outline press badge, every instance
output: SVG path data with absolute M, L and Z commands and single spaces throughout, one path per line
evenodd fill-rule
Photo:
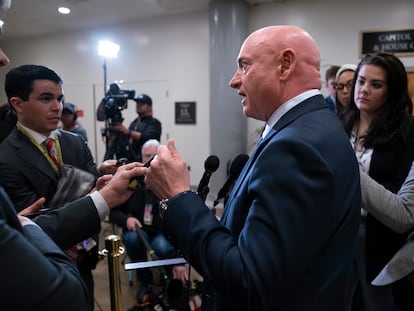
M 152 211 L 153 205 L 151 203 L 147 203 L 145 204 L 144 217 L 144 224 L 147 225 L 152 225 L 153 220 L 153 216 Z

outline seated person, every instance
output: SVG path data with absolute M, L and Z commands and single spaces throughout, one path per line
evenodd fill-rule
M 128 255 L 132 262 L 147 261 L 147 250 L 144 243 L 141 240 L 136 231 L 136 226 L 142 229 L 143 236 L 148 242 L 151 248 L 160 259 L 177 257 L 175 249 L 161 233 L 160 227 L 161 223 L 161 219 L 158 210 L 158 206 L 159 200 L 152 191 L 144 189 L 135 191 L 127 202 L 118 207 L 113 208 L 110 212 L 110 221 L 122 227 L 123 231 L 122 236 Z M 137 294 L 138 306 L 142 303 L 144 294 L 153 283 L 152 272 L 147 269 L 137 269 L 137 278 L 140 283 L 140 289 Z M 152 156 L 156 154 L 160 144 L 156 139 L 151 139 L 144 144 L 142 148 L 141 153 L 143 163 L 147 162 Z M 172 270 L 172 276 L 177 279 L 181 279 L 184 282 L 188 280 L 187 272 L 185 266 L 174 266 Z

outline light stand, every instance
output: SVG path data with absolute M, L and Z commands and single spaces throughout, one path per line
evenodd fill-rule
M 110 41 L 102 40 L 100 40 L 98 46 L 98 54 L 103 57 L 103 63 L 104 83 L 104 94 L 106 94 L 107 88 L 107 64 L 106 62 L 107 58 L 117 58 L 117 57 L 120 47 L 119 45 Z
M 104 81 L 104 94 L 106 94 L 107 86 L 107 68 L 106 59 L 104 56 L 103 61 L 103 65 Z
M 98 44 L 98 54 L 103 57 L 103 63 L 104 85 L 104 96 L 106 96 L 107 90 L 107 58 L 117 58 L 120 47 L 119 45 L 110 41 L 105 40 L 101 40 Z M 112 149 L 111 142 L 108 138 L 109 121 L 105 117 L 105 127 L 103 130 L 103 137 L 105 137 L 105 145 L 106 149 L 104 159 L 105 161 L 108 157 L 108 151 Z

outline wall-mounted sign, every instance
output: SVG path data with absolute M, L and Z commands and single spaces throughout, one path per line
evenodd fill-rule
M 175 102 L 175 123 L 178 124 L 196 124 L 196 102 Z
M 408 29 L 406 30 L 375 31 L 365 31 L 361 32 L 361 54 L 363 55 L 371 53 L 380 52 L 384 52 L 391 53 L 403 56 L 414 55 L 414 29 Z

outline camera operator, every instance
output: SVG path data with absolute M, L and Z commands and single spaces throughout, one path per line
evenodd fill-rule
M 122 123 L 124 119 L 122 116 L 122 110 L 127 108 L 129 99 L 134 99 L 135 95 L 135 90 L 121 90 L 120 86 L 116 83 L 111 83 L 105 96 L 99 105 L 97 111 L 97 121 L 105 121 L 105 128 L 102 129 L 102 135 L 105 139 L 106 149 L 104 157 L 104 160 L 116 158 L 117 160 L 124 159 L 131 161 L 137 159 L 137 157 L 130 148 L 129 137 L 123 134 L 123 132 L 116 129 L 113 127 Z
M 137 160 L 140 161 L 141 149 L 143 144 L 147 141 L 151 139 L 155 139 L 160 141 L 161 135 L 161 124 L 159 120 L 153 117 L 152 104 L 152 99 L 148 95 L 144 94 L 140 94 L 134 99 L 136 103 L 136 110 L 138 117 L 131 123 L 128 129 L 122 124 L 115 124 L 112 128 L 122 133 L 130 139 L 131 145 L 132 150 L 138 158 Z

